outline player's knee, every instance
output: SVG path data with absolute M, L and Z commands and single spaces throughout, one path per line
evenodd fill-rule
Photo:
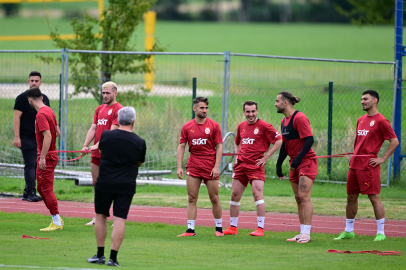
M 190 204 L 196 203 L 198 198 L 198 196 L 191 194 L 188 195 L 188 200 Z
M 310 201 L 310 196 L 306 193 L 300 193 L 298 194 L 299 200 L 301 203 L 305 203 L 309 201 Z
M 220 204 L 219 203 L 219 197 L 217 194 L 210 197 L 211 204 L 212 203 L 214 205 Z

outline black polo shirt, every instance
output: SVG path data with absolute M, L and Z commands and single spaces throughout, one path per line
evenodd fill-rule
M 136 180 L 138 173 L 138 162 L 145 163 L 146 145 L 144 140 L 134 133 L 118 129 L 115 130 L 104 131 L 99 142 L 99 147 L 101 154 L 99 173 L 96 183 L 96 188 L 108 192 L 115 193 L 134 194 L 136 190 Z
M 18 95 L 15 101 L 14 110 L 18 110 L 22 112 L 21 118 L 20 121 L 20 136 L 21 138 L 28 137 L 35 138 L 35 123 L 37 111 L 30 106 L 26 94 L 28 90 Z M 42 94 L 43 98 L 43 102 L 45 105 L 50 107 L 50 103 L 48 97 L 44 94 Z

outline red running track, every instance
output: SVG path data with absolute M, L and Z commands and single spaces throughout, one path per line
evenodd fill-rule
M 187 225 L 187 209 L 183 208 L 155 207 L 151 207 L 132 205 L 127 220 L 148 223 L 152 223 L 156 222 L 177 225 Z M 39 214 L 49 215 L 49 212 L 43 202 L 32 202 L 22 201 L 21 198 L 0 198 L 0 211 L 11 212 L 40 213 Z M 299 231 L 299 226 L 298 218 L 296 214 L 288 214 L 267 212 L 265 222 L 265 230 L 281 232 L 284 231 Z M 338 234 L 345 229 L 345 217 L 325 216 L 314 215 L 312 225 L 312 232 L 317 233 L 327 233 Z M 94 205 L 91 203 L 87 203 L 64 201 L 59 201 L 59 210 L 62 217 L 74 217 L 91 219 L 94 215 Z M 385 227 L 385 234 L 389 237 L 406 237 L 406 220 L 386 220 Z M 376 221 L 373 219 L 358 219 L 355 224 L 355 234 L 376 235 Z M 249 211 L 240 213 L 238 227 L 246 229 L 255 229 L 257 224 L 256 217 L 256 212 Z M 196 224 L 198 226 L 214 226 L 214 222 L 211 209 L 198 209 Z M 223 210 L 223 228 L 229 227 L 229 210 Z

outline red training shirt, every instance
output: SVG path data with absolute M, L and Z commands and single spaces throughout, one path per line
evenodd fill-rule
M 211 171 L 215 165 L 216 155 L 216 145 L 223 143 L 221 131 L 219 124 L 212 120 L 207 117 L 204 124 L 199 124 L 193 119 L 185 124 L 182 128 L 181 133 L 179 145 L 187 142 L 189 147 L 189 151 L 191 154 L 188 160 L 186 167 L 189 168 L 202 168 L 200 169 Z
M 48 152 L 46 156 L 46 159 L 54 160 L 58 160 L 58 154 L 55 152 L 50 154 L 49 151 L 56 151 L 56 138 L 57 122 L 56 117 L 54 113 L 51 108 L 47 106 L 43 106 L 38 110 L 36 117 L 35 127 L 37 146 L 37 155 L 40 156 L 42 151 L 43 144 L 44 138 L 42 132 L 48 130 L 50 131 L 52 138 Z
M 110 130 L 112 125 L 119 125 L 118 120 L 118 111 L 123 107 L 120 103 L 116 103 L 108 107 L 106 104 L 105 104 L 98 106 L 95 112 L 93 123 L 97 125 L 96 130 L 94 141 L 94 144 L 98 143 L 103 132 L 107 130 Z M 98 148 L 91 153 L 91 157 L 94 158 L 101 158 L 101 155 Z
M 293 128 L 299 133 L 300 139 L 289 140 L 285 140 L 282 133 L 283 140 L 285 143 L 285 149 L 290 158 L 290 163 L 298 156 L 302 149 L 306 138 L 307 137 L 313 136 L 312 131 L 310 126 L 310 122 L 306 116 L 302 112 L 298 112 L 295 116 L 293 122 Z M 310 158 L 316 156 L 316 155 L 312 148 L 308 152 L 303 159 Z M 293 115 L 289 117 L 285 117 L 285 126 L 288 125 Z M 281 124 L 281 130 L 283 129 L 282 124 L 283 126 L 283 118 Z
M 370 156 L 362 157 L 352 156 L 350 160 L 350 168 L 360 170 L 368 170 L 374 168 L 368 164 L 371 158 L 377 158 L 377 155 L 384 141 L 390 139 L 397 137 L 389 122 L 382 114 L 379 113 L 373 116 L 364 115 L 360 117 L 357 121 L 357 133 L 356 138 L 354 144 L 354 155 L 372 155 Z
M 276 141 L 282 139 L 281 135 L 280 135 L 272 125 L 264 121 L 265 120 L 258 119 L 258 121 L 253 124 L 249 124 L 247 120 L 239 124 L 235 140 L 236 145 L 241 145 L 240 149 L 239 154 L 245 154 L 238 156 L 238 160 L 245 163 L 254 165 L 257 163 L 256 160 L 263 158 L 264 154 L 269 148 L 271 144 L 275 144 Z M 246 154 L 251 153 L 253 154 Z

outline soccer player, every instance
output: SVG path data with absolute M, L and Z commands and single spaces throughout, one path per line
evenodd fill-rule
M 37 146 L 35 132 L 35 120 L 37 111 L 30 106 L 25 91 L 16 97 L 14 108 L 14 131 L 15 135 L 14 140 L 14 146 L 20 148 L 24 162 L 24 171 L 25 187 L 22 199 L 31 202 L 37 202 L 42 200 L 42 198 L 36 195 L 36 181 L 35 174 L 36 176 L 37 153 Z M 28 83 L 30 88 L 39 88 L 42 82 L 40 73 L 36 71 L 32 71 L 29 75 Z M 50 103 L 48 97 L 44 94 L 42 94 L 43 99 L 42 100 L 46 106 L 50 107 Z
M 39 230 L 42 231 L 47 231 L 62 230 L 64 225 L 59 213 L 57 200 L 53 190 L 54 178 L 54 171 L 58 161 L 58 155 L 56 152 L 56 139 L 60 134 L 60 130 L 57 124 L 56 117 L 52 109 L 44 104 L 42 95 L 39 88 L 31 88 L 26 94 L 29 103 L 37 112 L 35 126 L 36 138 L 38 155 L 37 160 L 36 179 L 37 177 L 37 189 L 42 197 L 45 204 L 52 216 L 52 220 L 49 226 Z
M 238 218 L 240 209 L 240 200 L 249 182 L 251 185 L 254 199 L 257 209 L 257 229 L 249 234 L 252 236 L 264 236 L 265 206 L 263 198 L 263 191 L 265 179 L 265 172 L 264 167 L 269 158 L 280 148 L 282 143 L 280 134 L 273 128 L 273 126 L 258 118 L 258 104 L 254 101 L 248 100 L 243 105 L 243 113 L 247 120 L 239 124 L 234 144 L 235 152 L 240 154 L 236 160 L 232 182 L 232 191 L 230 205 L 230 227 L 224 231 L 224 235 L 237 235 Z M 269 149 L 271 143 L 273 146 Z M 268 152 L 264 155 L 267 150 Z
M 117 91 L 117 85 L 113 82 L 110 81 L 103 84 L 102 87 L 102 95 L 105 103 L 97 107 L 95 111 L 93 123 L 88 132 L 83 146 L 82 151 L 92 151 L 91 156 L 91 173 L 93 181 L 93 186 L 95 185 L 99 172 L 100 161 L 101 155 L 98 149 L 100 137 L 104 131 L 117 129 L 119 125 L 117 118 L 118 118 L 118 110 L 124 107 L 116 101 Z M 91 221 L 85 225 L 94 225 L 96 220 L 94 217 Z M 90 147 L 87 146 L 94 140 L 94 145 Z
M 399 144 L 397 137 L 389 122 L 383 115 L 379 113 L 377 106 L 379 102 L 379 94 L 373 90 L 368 90 L 363 92 L 361 101 L 362 107 L 366 114 L 360 117 L 357 121 L 357 132 L 354 145 L 354 153 L 350 160 L 349 169 L 347 177 L 347 194 L 346 217 L 346 229 L 334 240 L 351 239 L 355 238 L 354 229 L 355 217 L 358 210 L 358 201 L 359 193 L 367 195 L 372 204 L 377 224 L 377 233 L 374 241 L 381 241 L 386 239 L 384 231 L 385 215 L 385 211 L 379 195 L 381 186 L 380 175 L 380 164 L 384 163 L 394 152 Z M 385 154 L 379 159 L 377 155 L 382 145 L 385 140 L 389 140 L 390 143 Z M 365 156 L 356 156 L 358 155 L 367 155 Z
M 132 132 L 135 122 L 136 114 L 134 108 L 130 107 L 124 107 L 118 111 L 118 121 L 119 125 L 118 129 L 104 132 L 101 137 L 98 145 L 101 153 L 100 170 L 95 187 L 95 210 L 96 214 L 95 233 L 97 244 L 97 254 L 91 258 L 87 258 L 87 262 L 101 264 L 105 263 L 104 249 L 107 232 L 107 219 L 112 202 L 114 201 L 113 208 L 114 226 L 111 237 L 111 249 L 110 258 L 107 264 L 109 266 L 120 266 L 117 260 L 117 255 L 125 234 L 125 224 L 134 194 L 136 190 L 136 180 L 138 173 L 138 168 L 145 162 L 146 148 L 145 141 L 136 134 Z
M 182 180 L 184 176 L 184 172 L 182 168 L 182 162 L 184 155 L 186 143 L 188 143 L 190 155 L 186 167 L 188 199 L 188 208 L 187 212 L 188 224 L 188 228 L 186 232 L 177 236 L 195 236 L 195 222 L 197 214 L 197 203 L 200 186 L 203 180 L 207 188 L 210 200 L 212 204 L 212 210 L 216 226 L 216 236 L 223 236 L 222 225 L 222 210 L 218 195 L 219 187 L 219 168 L 222 156 L 222 137 L 221 130 L 218 124 L 207 117 L 208 106 L 209 104 L 208 99 L 204 97 L 198 97 L 193 100 L 193 107 L 196 117 L 184 125 L 181 131 L 180 141 L 177 151 L 177 176 Z
M 277 95 L 275 104 L 278 113 L 281 113 L 285 115 L 281 122 L 281 128 L 283 140 L 276 166 L 277 174 L 280 179 L 285 179 L 282 169 L 282 164 L 288 154 L 290 158 L 290 166 L 289 177 L 294 194 L 298 209 L 298 214 L 300 222 L 300 234 L 286 241 L 295 241 L 298 243 L 307 243 L 311 241 L 310 232 L 313 212 L 313 208 L 310 196 L 315 178 L 317 174 L 318 165 L 315 153 L 312 148 L 314 141 L 313 136 L 308 118 L 301 112 L 294 109 L 294 105 L 300 102 L 300 98 L 294 96 L 289 92 L 281 92 Z

